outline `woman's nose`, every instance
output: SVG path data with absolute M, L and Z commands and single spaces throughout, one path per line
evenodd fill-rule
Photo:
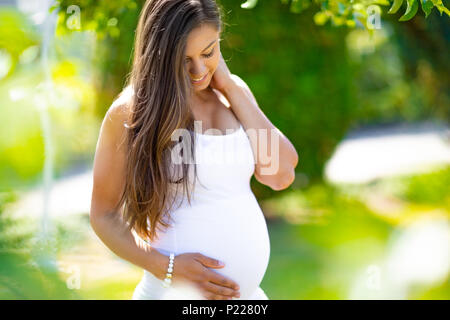
M 189 71 L 192 76 L 195 77 L 203 76 L 206 72 L 207 68 L 206 67 L 203 63 L 197 63 L 193 62 L 193 64 Z

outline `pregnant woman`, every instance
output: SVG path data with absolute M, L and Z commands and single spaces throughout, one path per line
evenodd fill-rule
M 94 180 L 90 216 L 91 225 L 102 242 L 118 256 L 142 268 L 145 274 L 133 293 L 133 299 L 269 299 L 260 286 L 267 268 L 270 254 L 270 243 L 264 216 L 250 188 L 251 177 L 275 190 L 285 189 L 293 182 L 298 158 L 297 152 L 291 143 L 268 119 L 261 110 L 247 84 L 237 75 L 231 74 L 220 52 L 220 36 L 223 29 L 220 7 L 212 0 L 150 0 L 144 4 L 136 32 L 133 66 L 126 88 L 109 108 L 101 126 L 94 162 Z

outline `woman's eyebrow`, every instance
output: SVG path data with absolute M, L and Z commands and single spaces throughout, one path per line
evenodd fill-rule
M 213 44 L 218 40 L 216 39 L 217 40 L 213 40 L 202 52 L 206 50 Z

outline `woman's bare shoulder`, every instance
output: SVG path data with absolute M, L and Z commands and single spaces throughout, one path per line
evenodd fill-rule
M 101 125 L 100 134 L 100 140 L 101 142 L 105 141 L 107 147 L 121 147 L 125 141 L 127 136 L 127 130 L 129 123 L 131 104 L 132 91 L 127 87 L 120 93 L 107 110 Z
M 125 125 L 128 121 L 131 108 L 131 101 L 133 94 L 133 89 L 129 86 L 123 89 L 123 90 L 113 102 L 107 111 L 105 117 L 105 121 L 110 121 L 113 123 L 113 127 L 117 128 Z

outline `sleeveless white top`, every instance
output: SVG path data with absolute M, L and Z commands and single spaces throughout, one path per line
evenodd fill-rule
M 160 252 L 168 255 L 171 251 L 175 253 L 175 265 L 177 253 L 197 252 L 225 263 L 225 267 L 211 269 L 239 283 L 241 297 L 232 299 L 268 299 L 264 292 L 259 286 L 267 269 L 270 253 L 270 242 L 266 222 L 260 207 L 250 187 L 250 180 L 254 172 L 254 158 L 250 142 L 244 129 L 240 123 L 240 128 L 227 135 L 213 135 L 194 132 L 195 142 L 195 155 L 198 179 L 193 190 L 190 205 L 186 198 L 181 199 L 181 204 L 170 212 L 171 220 L 166 220 L 173 226 L 158 234 L 158 239 L 150 244 Z M 203 299 L 194 292 L 174 287 L 166 288 L 162 287 L 162 281 L 144 269 L 144 276 L 134 292 L 133 299 Z M 190 176 L 193 182 L 193 164 Z

